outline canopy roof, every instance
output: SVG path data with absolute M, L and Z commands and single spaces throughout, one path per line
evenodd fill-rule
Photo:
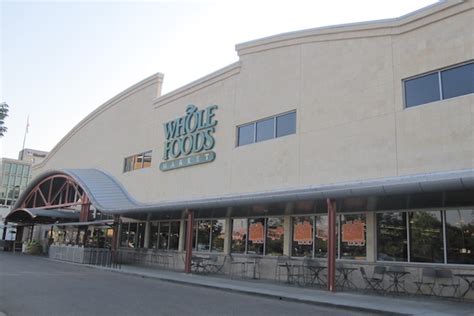
M 202 198 L 161 201 L 151 204 L 140 203 L 130 195 L 117 179 L 105 171 L 97 169 L 63 169 L 49 171 L 35 178 L 19 198 L 14 207 L 16 213 L 16 208 L 24 208 L 25 200 L 31 190 L 40 184 L 45 178 L 60 174 L 71 178 L 87 194 L 90 201 L 94 207 L 104 213 L 130 216 L 147 213 L 167 212 L 188 209 L 202 209 L 288 201 L 296 201 L 314 199 L 339 198 L 374 196 L 384 196 L 400 194 L 408 194 L 430 192 L 439 192 L 453 190 L 474 190 L 474 169 L 469 169 L 454 171 L 394 177 L 370 180 L 322 185 L 315 185 L 277 189 L 266 191 L 237 194 L 233 194 Z
M 18 208 L 11 212 L 7 215 L 6 220 L 10 222 L 25 223 L 53 223 L 57 221 L 62 221 L 79 220 L 79 211 L 67 209 L 48 209 L 26 208 Z

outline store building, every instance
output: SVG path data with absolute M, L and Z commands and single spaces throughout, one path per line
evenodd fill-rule
M 7 220 L 22 223 L 69 222 L 64 214 L 72 210 L 81 222 L 117 229 L 98 233 L 74 226 L 62 243 L 81 245 L 95 243 L 153 252 L 162 251 L 173 254 L 177 266 L 183 268 L 186 244 L 192 243 L 195 253 L 216 253 L 223 256 L 261 256 L 261 278 L 274 278 L 277 256 L 284 255 L 300 258 L 309 256 L 325 260 L 329 256 L 353 266 L 381 264 L 405 266 L 417 279 L 425 266 L 448 267 L 456 271 L 474 271 L 474 34 L 473 1 L 450 1 L 437 4 L 396 19 L 320 28 L 283 34 L 236 45 L 239 61 L 165 95 L 161 95 L 162 74 L 153 75 L 124 91 L 99 107 L 71 130 L 33 171 L 35 178 L 19 199 Z M 194 231 L 187 230 L 189 220 L 194 220 Z M 60 210 L 53 216 L 44 211 Z

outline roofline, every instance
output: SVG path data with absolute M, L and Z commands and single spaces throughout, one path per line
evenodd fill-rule
M 91 121 L 101 114 L 105 111 L 114 106 L 119 102 L 133 94 L 154 84 L 163 82 L 164 75 L 158 72 L 142 80 L 116 95 L 94 110 L 83 119 L 70 130 L 55 146 L 47 155 L 46 158 L 39 163 L 34 165 L 33 169 L 43 168 L 53 155 L 60 150 L 62 146 Z
M 240 62 L 236 62 L 229 65 L 200 78 L 176 89 L 163 95 L 156 98 L 153 103 L 155 108 L 161 107 L 178 99 L 198 91 L 214 84 L 221 81 L 238 74 L 240 71 Z
M 447 1 L 443 0 L 399 17 L 386 19 L 352 23 L 327 26 L 278 34 L 238 44 L 234 47 L 240 56 L 274 48 L 294 45 L 296 41 L 302 43 L 365 37 L 394 35 L 404 33 L 433 22 L 426 18 L 444 12 L 446 15 L 440 15 L 437 19 L 442 19 L 448 16 L 457 14 L 472 9 L 473 5 L 472 1 L 457 0 Z M 373 34 L 368 33 L 373 32 Z

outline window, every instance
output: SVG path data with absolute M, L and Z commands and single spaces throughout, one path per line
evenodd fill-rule
M 446 214 L 447 254 L 447 263 L 460 264 L 474 264 L 474 210 L 450 210 L 445 212 Z
M 442 91 L 443 99 L 446 99 L 463 95 L 467 94 L 474 93 L 474 63 L 464 65 L 443 71 L 441 73 L 442 87 Z
M 377 214 L 377 259 L 383 261 L 407 261 L 407 233 L 406 212 L 385 212 Z
M 248 144 L 254 143 L 255 141 L 255 124 L 252 123 L 238 128 L 238 146 L 242 146 Z
M 267 140 L 273 138 L 274 138 L 274 128 L 275 130 L 274 122 L 274 118 L 270 118 L 270 119 L 263 120 L 256 123 L 256 142 Z
M 323 258 L 327 257 L 327 250 L 328 228 L 328 215 L 319 215 L 315 217 L 315 221 L 316 227 L 314 241 L 315 239 L 315 244 L 314 257 Z
M 218 221 L 213 221 L 211 237 L 211 251 L 223 252 L 224 250 L 225 228 L 225 220 L 216 220 Z
M 267 228 L 265 254 L 268 255 L 283 255 L 283 243 L 284 233 L 283 218 L 267 218 Z
M 410 241 L 410 257 L 412 262 L 424 262 L 443 263 L 444 261 L 443 246 L 442 221 L 440 211 L 418 211 L 409 213 Z
M 255 254 L 264 255 L 265 226 L 265 218 L 253 218 L 249 220 L 249 236 L 248 241 L 247 253 L 251 254 Z
M 303 257 L 308 256 L 312 256 L 313 248 L 313 217 L 306 216 L 308 217 L 293 217 L 293 229 L 292 252 L 293 256 Z
M 233 219 L 232 230 L 232 240 L 231 251 L 234 253 L 244 253 L 246 252 L 247 230 L 247 219 Z
M 171 221 L 173 222 L 170 222 L 169 244 L 169 250 L 178 250 L 179 248 L 179 238 L 180 222 L 176 221 Z
M 340 247 L 340 257 L 344 259 L 357 259 L 362 260 L 366 258 L 366 218 L 365 214 L 358 214 L 354 215 L 340 215 L 340 234 L 341 238 Z
M 237 129 L 237 146 L 241 146 L 257 142 L 263 141 L 296 133 L 296 110 L 288 113 L 282 114 L 267 118 L 251 123 L 240 126 Z
M 133 156 L 128 157 L 124 159 L 124 165 L 123 172 L 128 172 L 134 170 L 145 168 L 147 168 L 151 166 L 152 155 L 152 151 L 148 151 L 148 152 L 141 153 Z
M 462 210 L 394 212 L 377 213 L 377 259 L 383 261 L 426 262 L 435 263 L 474 264 L 473 250 L 474 246 L 474 211 L 470 209 Z M 408 254 L 408 243 L 410 250 Z
M 411 79 L 404 80 L 405 104 L 406 107 L 410 107 L 419 105 L 440 100 L 447 99 L 472 93 L 474 93 L 474 63 L 470 63 L 443 70 L 424 75 Z
M 193 248 L 200 252 L 207 252 L 211 251 L 216 252 L 223 252 L 224 248 L 225 226 L 225 220 L 200 220 L 195 222 L 195 233 L 193 237 Z
M 160 249 L 167 250 L 169 246 L 169 238 L 170 222 L 160 222 L 159 225 L 159 230 L 158 249 Z
M 276 124 L 276 137 L 282 137 L 288 135 L 297 133 L 296 132 L 296 112 L 292 112 L 277 117 Z

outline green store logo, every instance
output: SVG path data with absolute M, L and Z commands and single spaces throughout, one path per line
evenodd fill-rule
M 166 140 L 164 143 L 163 161 L 160 165 L 160 170 L 165 171 L 209 162 L 214 161 L 216 156 L 215 152 L 211 150 L 215 147 L 215 137 L 214 139 L 215 128 L 218 122 L 215 118 L 215 112 L 219 107 L 216 105 L 211 105 L 204 109 L 200 110 L 194 105 L 191 104 L 186 107 L 185 115 L 170 121 L 163 124 Z

